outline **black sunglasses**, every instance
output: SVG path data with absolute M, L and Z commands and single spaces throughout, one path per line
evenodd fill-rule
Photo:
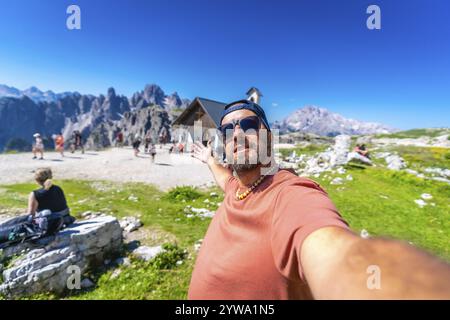
M 222 125 L 218 128 L 224 137 L 226 137 L 226 134 L 227 130 L 234 130 L 237 124 L 244 132 L 250 129 L 252 129 L 256 131 L 259 131 L 261 122 L 258 116 L 250 116 L 241 119 L 233 120 L 232 122 L 228 123 Z

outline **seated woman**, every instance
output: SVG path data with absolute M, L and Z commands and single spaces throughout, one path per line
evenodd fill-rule
M 9 243 L 24 239 L 24 237 L 33 236 L 36 231 L 35 225 L 41 233 L 39 236 L 46 235 L 50 235 L 58 231 L 63 227 L 71 224 L 75 221 L 74 217 L 70 216 L 70 213 L 63 190 L 58 186 L 52 184 L 52 172 L 50 168 L 41 168 L 36 171 L 35 176 L 35 180 L 42 187 L 30 193 L 28 203 L 28 208 L 27 215 L 19 216 L 0 223 L 0 249 Z
M 59 186 L 52 184 L 52 172 L 50 168 L 39 168 L 35 173 L 35 181 L 42 187 L 30 193 L 28 203 L 28 213 L 34 217 L 37 212 L 41 212 L 45 210 L 60 214 L 63 218 L 66 225 L 73 223 L 75 219 L 71 216 L 63 190 Z

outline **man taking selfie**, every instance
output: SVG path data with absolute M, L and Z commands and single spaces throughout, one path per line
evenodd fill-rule
M 273 157 L 272 135 L 264 110 L 257 104 L 245 99 L 226 105 L 222 114 L 220 130 L 224 138 L 224 148 L 228 165 L 224 166 L 213 157 L 210 144 L 205 147 L 199 142 L 194 145 L 193 156 L 207 164 L 214 176 L 216 182 L 225 193 L 223 201 L 212 220 L 199 253 L 192 276 L 188 295 L 189 299 L 247 299 L 251 300 L 268 299 L 450 299 L 450 268 L 448 264 L 404 242 L 379 238 L 364 239 L 352 232 L 324 190 L 312 180 L 298 176 L 292 171 L 278 169 Z M 262 161 L 261 154 L 267 148 L 270 161 Z M 267 139 L 260 138 L 267 134 Z

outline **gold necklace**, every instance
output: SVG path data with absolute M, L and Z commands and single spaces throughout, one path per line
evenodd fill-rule
M 275 165 L 273 168 L 268 171 L 265 175 L 261 175 L 246 191 L 240 194 L 239 193 L 239 186 L 236 192 L 236 200 L 242 200 L 246 198 L 264 179 L 264 178 L 272 173 L 276 167 Z

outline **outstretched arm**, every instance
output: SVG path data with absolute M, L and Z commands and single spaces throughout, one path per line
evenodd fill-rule
M 28 204 L 27 213 L 33 215 L 35 214 L 38 207 L 38 203 L 35 197 L 33 192 L 31 192 L 28 199 Z
M 212 173 L 217 184 L 225 192 L 225 184 L 228 178 L 233 175 L 231 169 L 226 168 L 215 160 L 215 159 L 211 154 L 211 144 L 209 141 L 206 148 L 202 143 L 197 141 L 193 145 L 193 154 L 192 156 L 207 164 Z
M 301 250 L 301 261 L 304 274 L 315 298 L 320 299 L 450 299 L 450 266 L 437 258 L 410 245 L 399 241 L 376 238 L 370 239 L 362 239 L 349 231 L 335 227 L 326 227 L 311 233 L 304 241 Z

